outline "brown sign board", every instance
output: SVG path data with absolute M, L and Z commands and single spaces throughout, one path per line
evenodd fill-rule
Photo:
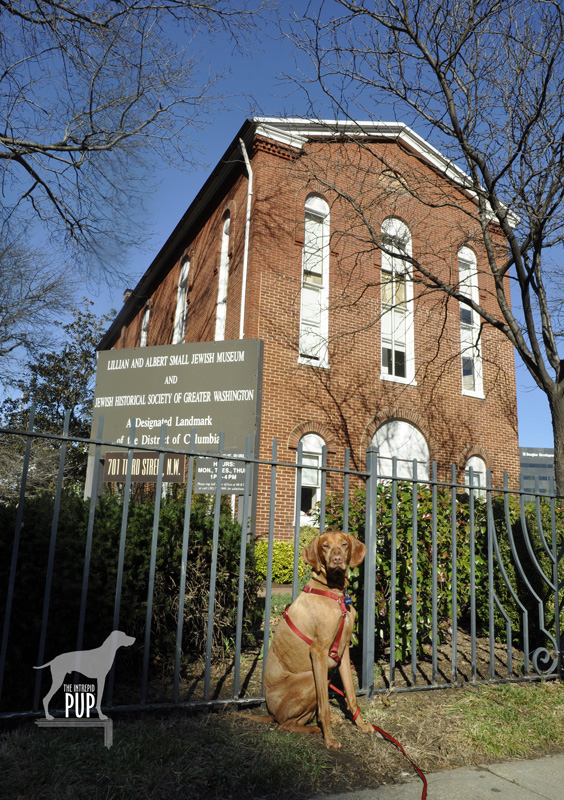
M 159 453 L 155 451 L 134 451 L 132 455 L 131 474 L 131 481 L 138 482 L 155 483 L 159 473 Z M 127 450 L 112 452 L 106 451 L 104 465 L 104 482 L 125 482 L 127 476 L 128 460 Z M 181 483 L 185 481 L 185 458 L 183 454 L 172 453 L 164 455 L 162 478 L 164 482 L 174 482 Z
M 106 443 L 154 448 L 160 445 L 161 431 L 164 425 L 164 448 L 176 451 L 189 451 L 193 430 L 195 436 L 194 451 L 212 456 L 219 452 L 220 434 L 224 434 L 224 453 L 245 454 L 247 434 L 251 436 L 253 455 L 257 455 L 259 446 L 263 345 L 261 340 L 245 339 L 235 341 L 207 342 L 99 351 L 91 435 L 96 438 L 99 420 L 103 414 L 102 440 Z M 223 481 L 222 493 L 242 493 L 242 480 Z M 101 449 L 102 456 L 117 448 L 105 443 Z M 230 469 L 226 466 L 222 475 L 227 476 Z M 235 464 L 240 474 L 240 462 L 230 462 Z M 203 477 L 208 481 L 210 472 Z M 122 458 L 128 453 L 124 448 Z

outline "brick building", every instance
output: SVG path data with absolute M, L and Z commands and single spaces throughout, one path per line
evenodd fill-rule
M 100 349 L 246 338 L 264 340 L 261 457 L 269 458 L 272 439 L 277 438 L 279 460 L 293 462 L 301 440 L 306 464 L 299 503 L 306 512 L 319 497 L 318 465 L 322 446 L 327 445 L 328 464 L 342 467 L 344 448 L 350 449 L 352 467 L 363 470 L 366 448 L 372 443 L 379 447 L 381 471 L 391 471 L 391 455 L 399 458 L 399 475 L 410 476 L 417 459 L 417 476 L 424 479 L 436 460 L 440 478 L 448 477 L 453 463 L 462 482 L 472 466 L 475 480 L 481 482 L 488 467 L 497 483 L 506 469 L 515 481 L 519 470 L 515 377 L 512 346 L 499 332 L 481 327 L 476 312 L 415 280 L 409 259 L 413 258 L 487 308 L 495 309 L 495 295 L 471 195 L 465 187 L 465 178 L 444 157 L 407 127 L 397 123 L 322 123 L 299 120 L 260 118 L 247 120 L 104 336 Z M 290 472 L 278 482 L 276 532 L 282 538 L 293 536 L 296 479 Z M 266 491 L 267 476 L 259 479 L 258 532 L 263 528 L 268 506 L 260 499 Z

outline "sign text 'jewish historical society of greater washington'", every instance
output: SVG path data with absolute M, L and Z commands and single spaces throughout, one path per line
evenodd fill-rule
M 219 452 L 220 432 L 225 434 L 224 453 L 244 456 L 247 434 L 252 436 L 252 455 L 258 452 L 262 379 L 262 342 L 257 339 L 236 341 L 208 342 L 105 351 L 99 351 L 92 428 L 92 438 L 97 435 L 99 417 L 104 414 L 102 441 L 128 445 L 133 428 L 133 446 L 159 447 L 162 424 L 166 426 L 164 447 L 177 451 L 188 451 L 192 432 L 195 428 L 195 451 L 212 455 Z M 223 471 L 222 493 L 243 493 L 244 463 L 226 460 Z M 214 492 L 217 461 L 200 457 L 197 461 L 196 492 Z M 123 480 L 123 470 L 106 471 L 105 480 Z M 132 480 L 141 479 L 141 470 L 133 470 Z M 104 453 L 116 448 L 102 447 Z

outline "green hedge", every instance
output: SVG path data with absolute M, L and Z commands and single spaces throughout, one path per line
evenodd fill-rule
M 37 662 L 54 497 L 45 492 L 25 502 L 8 649 L 7 669 L 4 686 L 10 708 L 30 707 L 36 673 L 32 668 Z M 76 649 L 89 503 L 70 491 L 62 493 L 44 663 L 62 652 Z M 176 497 L 163 499 L 159 524 L 151 633 L 151 675 L 170 674 L 174 663 L 185 496 L 183 492 Z M 137 680 L 142 666 L 142 649 L 145 633 L 154 503 L 143 498 L 131 501 L 126 538 L 119 627 L 137 639 L 135 646 L 120 651 L 119 656 L 126 671 Z M 98 647 L 112 629 L 123 501 L 115 494 L 106 494 L 100 498 L 95 517 L 83 648 Z M 208 599 L 214 516 L 210 512 L 207 498 L 197 495 L 192 506 L 182 647 L 184 658 L 194 660 L 205 654 Z M 223 504 L 221 512 L 213 640 L 214 653 L 224 653 L 232 647 L 235 635 L 241 528 L 232 518 L 229 507 Z M 262 619 L 252 547 L 247 548 L 243 633 L 246 644 L 254 640 Z M 9 533 L 0 540 L 0 585 L 7 586 L 11 557 L 16 510 L 15 504 L 0 505 L 0 529 Z M 0 596 L 0 616 L 3 620 L 5 595 Z
M 277 584 L 288 584 L 293 582 L 294 542 L 274 540 L 273 548 L 272 581 Z M 303 580 L 310 572 L 310 568 L 303 560 L 301 554 L 307 545 L 319 532 L 318 528 L 311 526 L 303 526 L 300 530 L 300 536 L 298 572 L 299 579 Z M 268 540 L 261 539 L 255 541 L 255 558 L 257 579 L 265 581 L 267 576 L 268 554 Z
M 413 492 L 411 483 L 400 481 L 397 485 L 396 516 L 396 624 L 395 653 L 397 661 L 406 661 L 410 657 L 412 644 L 412 584 Z M 417 649 L 422 654 L 428 651 L 432 634 L 432 565 L 433 557 L 432 538 L 433 500 L 431 487 L 419 485 L 417 501 Z M 393 581 L 391 557 L 391 533 L 393 500 L 391 483 L 381 483 L 377 489 L 376 636 L 382 648 L 390 646 L 390 618 Z M 437 508 L 437 610 L 439 639 L 449 637 L 448 630 L 452 615 L 452 531 L 450 491 L 437 491 Z M 492 511 L 501 560 L 514 592 L 528 612 L 531 649 L 546 643 L 538 625 L 538 604 L 521 578 L 510 548 L 503 496 L 493 497 Z M 456 499 L 457 593 L 457 613 L 460 624 L 468 624 L 471 613 L 470 541 L 471 537 L 470 503 L 467 494 L 459 494 Z M 474 505 L 476 619 L 479 633 L 487 634 L 489 629 L 487 513 L 486 502 L 475 498 Z M 550 631 L 554 622 L 554 600 L 549 588 L 539 577 L 526 548 L 518 501 L 509 498 L 509 520 L 517 552 L 529 581 L 541 599 L 547 612 L 546 628 Z M 551 575 L 551 563 L 539 535 L 538 516 L 545 533 L 550 530 L 550 507 L 545 504 L 526 504 L 524 516 L 532 547 L 546 574 Z M 511 622 L 513 643 L 523 644 L 523 615 L 504 579 L 498 563 L 494 558 L 494 591 Z M 352 491 L 349 501 L 349 531 L 364 540 L 366 495 L 362 488 Z M 343 528 L 343 495 L 335 494 L 326 499 L 326 528 Z M 496 606 L 494 612 L 495 635 L 501 641 L 506 641 L 506 621 Z M 564 509 L 556 509 L 557 540 L 562 543 L 564 530 Z M 357 588 L 355 606 L 362 613 L 362 567 L 360 578 L 354 584 Z M 564 579 L 564 559 L 560 566 L 560 580 Z

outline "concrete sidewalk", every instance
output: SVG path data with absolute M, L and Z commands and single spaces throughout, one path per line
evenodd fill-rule
M 427 775 L 428 789 L 427 796 L 428 800 L 482 800 L 496 798 L 500 800 L 564 800 L 564 756 L 558 755 L 530 761 L 516 761 L 479 767 L 463 768 Z M 421 800 L 423 784 L 418 777 L 404 783 L 384 786 L 374 789 L 366 789 L 356 792 L 318 796 L 312 800 Z

